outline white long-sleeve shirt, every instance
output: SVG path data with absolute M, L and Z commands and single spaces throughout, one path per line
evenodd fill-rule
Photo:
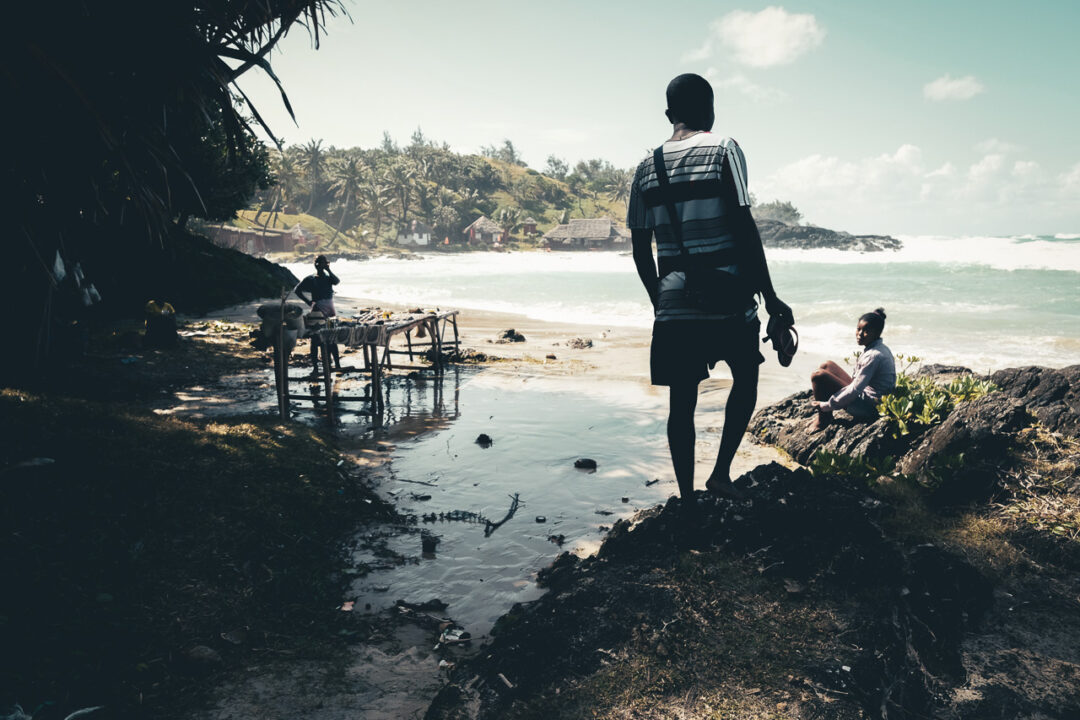
M 833 395 L 828 402 L 830 410 L 842 409 L 858 399 L 864 399 L 875 403 L 895 388 L 896 382 L 895 360 L 891 351 L 879 338 L 866 348 L 857 361 L 851 383 Z

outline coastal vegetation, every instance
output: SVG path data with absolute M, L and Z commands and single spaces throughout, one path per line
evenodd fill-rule
M 313 226 L 325 243 L 324 249 L 372 248 L 392 242 L 400 230 L 416 220 L 430 228 L 434 242 L 464 243 L 463 229 L 483 214 L 520 242 L 527 244 L 548 229 L 571 218 L 610 217 L 620 222 L 625 218 L 632 172 L 600 159 L 584 160 L 572 167 L 553 155 L 543 173 L 526 166 L 511 140 L 483 148 L 479 154 L 462 154 L 428 138 L 418 127 L 406 146 L 400 146 L 387 131 L 380 147 L 326 148 L 320 139 L 270 152 L 273 184 L 258 191 L 251 204 L 231 222 L 240 227 L 291 227 L 298 221 L 308 230 Z M 529 238 L 519 232 L 528 218 L 535 220 L 536 233 Z M 299 216 L 301 212 L 316 220 L 309 225 Z
M 29 321 L 34 368 L 51 354 L 55 331 L 78 321 L 79 309 L 62 283 L 65 272 L 77 263 L 101 295 L 107 314 L 131 313 L 153 296 L 132 297 L 124 288 L 151 274 L 168 271 L 173 252 L 192 252 L 207 266 L 220 263 L 267 273 L 244 258 L 201 246 L 184 230 L 189 217 L 229 219 L 257 191 L 271 184 L 269 152 L 252 130 L 257 125 L 274 136 L 237 82 L 249 72 L 263 73 L 278 83 L 267 58 L 290 29 L 303 25 L 317 42 L 327 19 L 343 11 L 337 0 L 272 1 L 242 5 L 216 0 L 196 5 L 169 0 L 154 4 L 150 23 L 147 5 L 130 0 L 92 4 L 63 0 L 51 4 L 25 3 L 11 8 L 7 20 L 21 30 L 0 59 L 0 87 L 9 106 L 19 111 L 4 114 L 6 136 L 17 139 L 5 155 L 2 169 L 11 232 L 6 236 L 13 295 L 20 298 Z M 234 281 L 236 294 L 252 297 L 263 291 Z M 292 111 L 282 88 L 282 102 Z M 197 275 L 183 280 L 197 285 Z

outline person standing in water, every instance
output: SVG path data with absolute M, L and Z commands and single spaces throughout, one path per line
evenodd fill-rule
M 834 411 L 844 409 L 857 420 L 868 421 L 878 418 L 876 407 L 882 396 L 894 391 L 896 384 L 896 373 L 894 356 L 889 348 L 881 341 L 886 315 L 881 307 L 862 315 L 857 323 L 856 340 L 864 349 L 858 359 L 853 376 L 849 376 L 846 371 L 834 362 L 828 360 L 812 373 L 811 378 L 815 406 L 818 411 L 812 429 L 818 431 L 831 423 Z
M 667 117 L 673 127 L 671 138 L 638 166 L 631 188 L 627 219 L 637 271 L 655 310 L 650 359 L 652 384 L 670 386 L 670 405 L 667 429 L 670 451 L 681 498 L 690 501 L 694 488 L 695 431 L 694 418 L 700 382 L 709 377 L 709 369 L 722 360 L 728 364 L 733 378 L 718 455 L 705 488 L 728 498 L 742 499 L 743 493 L 731 483 L 730 467 L 756 404 L 759 365 L 765 360 L 758 349 L 760 326 L 754 294 L 763 295 L 769 315 L 793 319 L 791 309 L 777 297 L 772 285 L 756 223 L 751 215 L 745 158 L 736 141 L 710 133 L 715 120 L 713 88 L 702 76 L 686 73 L 673 79 L 666 89 Z M 703 270 L 724 270 L 732 286 L 741 288 L 730 311 L 705 310 L 686 291 L 687 273 Z M 654 261 L 652 243 L 655 234 L 658 263 Z M 658 168 L 656 157 L 662 158 L 664 168 Z

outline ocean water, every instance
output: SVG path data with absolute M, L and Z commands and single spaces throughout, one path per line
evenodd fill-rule
M 843 357 L 855 351 L 854 328 L 859 315 L 880 306 L 888 313 L 885 341 L 895 353 L 920 356 L 925 362 L 957 363 L 982 371 L 1023 364 L 1062 366 L 1080 362 L 1080 234 L 1052 236 L 986 237 L 902 237 L 904 248 L 896 252 L 858 253 L 835 250 L 768 250 L 772 278 L 781 297 L 793 307 L 802 339 L 802 351 L 813 357 Z M 650 327 L 651 311 L 628 252 L 534 252 L 510 253 L 430 254 L 407 260 L 381 258 L 369 261 L 338 261 L 333 267 L 342 280 L 337 294 L 399 304 L 488 310 L 520 314 L 535 319 L 614 327 Z M 299 277 L 311 271 L 307 264 L 290 266 Z

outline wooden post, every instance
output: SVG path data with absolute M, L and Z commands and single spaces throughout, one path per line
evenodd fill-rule
M 459 358 L 460 361 L 460 344 L 458 332 L 458 328 L 456 318 L 456 313 L 450 317 L 453 329 L 454 343 L 455 350 L 459 351 L 458 352 Z
M 284 350 L 285 318 L 285 307 L 287 292 L 283 290 L 280 303 L 280 312 L 276 352 L 276 382 L 280 417 L 282 421 L 288 420 L 288 379 L 286 354 Z
M 319 336 L 321 340 L 322 350 L 322 360 L 324 380 L 325 396 L 327 406 L 328 416 L 332 421 L 334 418 L 334 407 L 332 393 L 332 384 L 330 354 L 329 350 L 330 346 L 330 342 L 326 334 L 329 330 L 321 330 Z
M 442 374 L 443 370 L 442 341 L 442 333 L 443 331 L 441 326 L 445 324 L 436 319 L 434 323 L 435 331 L 434 339 L 435 345 L 435 369 L 437 374 Z
M 413 351 L 411 339 L 411 330 L 405 333 L 408 346 L 408 351 L 410 362 L 414 361 L 413 355 Z

